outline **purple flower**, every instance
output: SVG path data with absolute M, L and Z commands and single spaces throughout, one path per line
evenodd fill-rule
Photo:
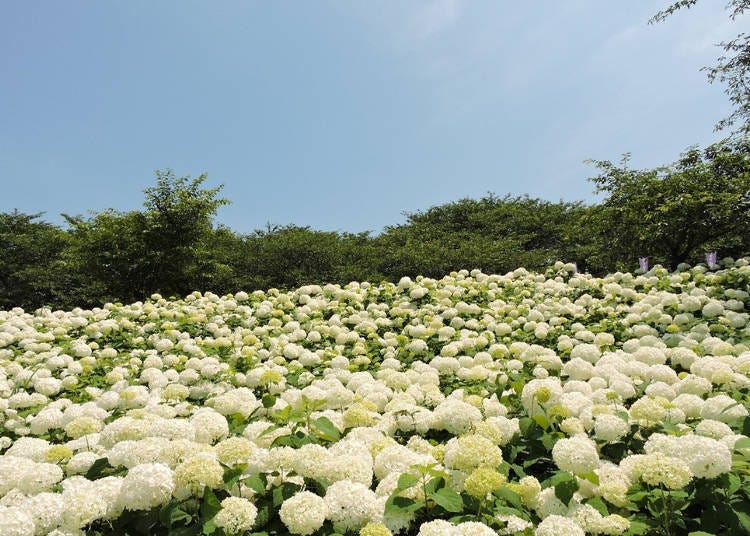
M 644 272 L 648 271 L 649 267 L 649 258 L 647 257 L 640 257 L 639 259 L 639 263 L 640 269 Z
M 706 262 L 709 268 L 713 268 L 718 266 L 717 261 L 717 252 L 714 251 L 706 254 Z

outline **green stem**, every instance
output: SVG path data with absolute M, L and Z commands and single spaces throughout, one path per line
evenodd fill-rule
M 662 500 L 663 508 L 663 518 L 664 516 L 663 526 L 666 536 L 672 536 L 671 527 L 671 503 L 668 499 L 667 491 L 661 489 L 660 491 Z

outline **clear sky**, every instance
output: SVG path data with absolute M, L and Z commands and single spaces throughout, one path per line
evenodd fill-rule
M 720 51 L 714 44 L 741 31 L 724 10 L 725 1 L 706 0 L 656 26 L 646 22 L 666 1 L 541 0 L 533 3 L 490 0 L 336 1 L 54 0 L 3 1 L 0 5 L 0 211 L 45 212 L 44 220 L 61 223 L 60 213 L 85 214 L 90 210 L 142 208 L 143 189 L 153 184 L 154 169 L 172 168 L 178 175 L 209 174 L 208 186 L 225 184 L 224 195 L 234 202 L 219 211 L 218 221 L 239 232 L 250 232 L 269 223 L 306 225 L 323 230 L 379 232 L 384 226 L 404 222 L 403 213 L 489 192 L 523 194 L 550 200 L 594 200 L 586 158 L 618 160 L 623 152 L 633 153 L 633 167 L 652 167 L 673 161 L 691 144 L 705 145 L 721 138 L 712 126 L 731 110 L 721 85 L 710 85 L 699 68 L 713 63 Z

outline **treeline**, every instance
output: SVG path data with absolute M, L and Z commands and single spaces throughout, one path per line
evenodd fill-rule
M 604 198 L 600 203 L 566 202 L 489 194 L 481 199 L 464 199 L 407 215 L 403 224 L 386 227 L 380 234 L 328 232 L 293 225 L 272 227 L 241 235 L 213 222 L 218 208 L 229 201 L 220 197 L 220 188 L 204 189 L 205 174 L 197 178 L 177 177 L 171 172 L 156 172 L 156 185 L 145 190 L 144 210 L 125 212 L 106 210 L 86 218 L 65 216 L 64 228 L 45 222 L 39 214 L 0 213 L 0 308 L 50 306 L 56 308 L 91 307 L 108 301 L 133 302 L 158 292 L 165 296 L 182 296 L 196 289 L 221 294 L 243 290 L 289 288 L 315 283 L 392 280 L 419 275 L 438 277 L 465 267 L 503 274 L 520 266 L 540 270 L 557 260 L 576 263 L 579 269 L 598 274 L 637 267 L 639 256 L 674 268 L 681 262 L 700 262 L 708 250 L 734 257 L 750 254 L 750 140 L 734 138 L 703 149 L 690 149 L 671 165 L 649 170 L 629 170 L 627 157 L 617 165 L 605 160 L 592 162 L 600 173 L 591 180 Z

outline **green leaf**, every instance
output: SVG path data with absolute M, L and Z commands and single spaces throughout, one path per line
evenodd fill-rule
M 280 428 L 281 428 L 281 426 L 274 424 L 268 427 L 261 432 L 258 436 L 259 438 L 271 433 L 276 430 Z
M 556 497 L 567 506 L 575 493 L 579 488 L 578 482 L 572 474 L 565 472 L 559 472 L 549 480 L 550 484 L 554 486 Z
M 750 436 L 750 416 L 745 416 L 742 423 L 741 434 L 746 436 Z
M 272 492 L 272 500 L 274 507 L 279 508 L 284 501 L 288 499 L 297 492 L 300 488 L 300 486 L 291 482 L 284 482 L 279 486 L 274 488 Z
M 235 434 L 240 435 L 244 430 L 248 426 L 245 418 L 241 413 L 236 413 L 231 415 L 230 421 L 229 423 L 230 431 Z
M 750 437 L 745 437 L 736 441 L 734 445 L 734 450 L 738 450 L 750 448 Z
M 325 479 L 311 479 L 305 479 L 306 487 L 307 487 L 314 491 L 319 495 L 323 496 L 326 492 L 331 483 Z
M 225 489 L 229 490 L 236 485 L 240 478 L 243 473 L 243 468 L 229 468 L 225 470 L 223 478 L 225 485 Z
M 688 534 L 688 536 L 717 536 L 714 534 L 702 531 L 693 531 Z
M 212 518 L 208 520 L 203 524 L 202 533 L 205 535 L 209 535 L 213 534 L 216 530 L 217 528 L 214 522 L 213 518 Z
M 438 477 L 429 480 L 425 486 L 425 492 L 428 496 L 436 492 L 440 488 L 445 487 L 445 479 L 442 477 Z
M 676 435 L 680 433 L 681 433 L 681 428 L 676 425 L 676 424 L 669 422 L 666 422 L 662 423 L 662 430 L 666 432 L 671 435 Z
M 519 426 L 521 433 L 525 438 L 530 439 L 537 439 L 543 435 L 543 431 L 536 422 L 532 418 L 524 417 L 519 420 Z
M 602 499 L 598 497 L 594 497 L 590 499 L 585 503 L 596 509 L 603 516 L 608 516 L 609 514 L 608 508 Z
M 521 496 L 517 493 L 511 490 L 506 487 L 503 487 L 493 492 L 493 495 L 503 500 L 514 507 L 518 509 L 523 509 L 523 505 L 522 503 Z
M 182 522 L 188 522 L 192 520 L 192 515 L 185 511 L 180 508 L 175 508 L 171 510 L 169 518 L 169 525 L 170 527 L 177 523 Z
M 258 475 L 252 475 L 242 480 L 246 485 L 260 495 L 264 495 L 266 491 L 266 484 L 262 477 Z
M 737 517 L 739 523 L 746 532 L 750 535 L 750 501 L 744 501 L 734 504 L 732 510 Z
M 454 516 L 448 519 L 449 522 L 456 525 L 469 521 L 475 521 L 477 517 L 467 514 L 461 514 L 463 515 Z
M 268 525 L 269 521 L 274 515 L 276 511 L 272 506 L 271 502 L 267 500 L 263 500 L 256 503 L 258 509 L 258 513 L 256 519 L 256 526 L 262 527 L 266 527 Z
M 162 507 L 159 511 L 159 520 L 161 524 L 168 527 L 171 526 L 170 520 L 171 512 L 175 507 L 171 502 Z
M 438 490 L 429 496 L 434 502 L 449 512 L 456 513 L 463 511 L 463 500 L 459 494 L 452 489 L 447 487 L 445 487 Z
M 540 441 L 547 451 L 551 451 L 555 444 L 558 440 L 558 437 L 550 433 L 543 433 L 541 437 Z
M 728 485 L 727 486 L 727 495 L 731 496 L 739 490 L 742 486 L 742 481 L 739 476 L 733 473 L 729 473 L 725 476 L 727 476 Z
M 417 484 L 418 480 L 415 476 L 408 473 L 404 473 L 399 477 L 397 485 L 397 491 L 401 491 L 412 487 Z
M 648 497 L 649 493 L 646 491 L 637 491 L 635 492 L 629 493 L 627 496 L 630 501 L 636 502 L 640 501 Z
M 520 395 L 526 383 L 522 380 L 517 380 L 511 383 L 511 385 L 512 389 L 516 392 L 517 395 Z
M 524 517 L 524 512 L 520 509 L 502 506 L 498 507 L 497 506 L 493 508 L 493 514 L 500 515 L 511 515 L 520 517 Z
M 103 474 L 105 470 L 112 467 L 109 463 L 107 457 L 103 458 L 100 458 L 95 461 L 85 474 L 85 478 L 89 480 L 95 480 L 104 476 Z
M 211 488 L 204 490 L 204 494 L 202 499 L 200 508 L 201 518 L 205 520 L 211 520 L 221 509 L 221 505 L 219 500 Z
M 274 406 L 276 402 L 276 396 L 269 394 L 265 394 L 262 398 L 262 404 L 264 408 L 268 409 Z
M 652 527 L 648 524 L 641 521 L 630 519 L 630 524 L 629 528 L 625 533 L 626 536 L 638 536 L 647 534 L 651 529 Z
M 337 441 L 340 437 L 340 432 L 328 418 L 324 417 L 320 417 L 313 422 L 316 433 L 322 438 L 328 441 Z
M 526 476 L 526 474 L 521 466 L 517 464 L 513 463 L 509 465 L 512 470 L 513 470 L 517 477 L 522 478 Z
M 547 430 L 549 426 L 549 421 L 547 417 L 545 415 L 541 414 L 537 414 L 532 416 L 532 418 L 539 426 L 545 430 Z
M 624 411 L 616 411 L 615 414 L 617 416 L 624 420 L 624 421 L 629 422 L 629 416 L 628 412 Z
M 144 534 L 152 534 L 152 529 L 159 521 L 159 511 L 155 509 L 144 512 L 138 512 L 134 526 L 137 532 Z
M 392 495 L 386 502 L 384 510 L 385 515 L 392 515 L 397 516 L 414 512 L 422 508 L 425 505 L 412 499 Z
M 292 408 L 291 406 L 285 406 L 282 410 L 274 412 L 272 415 L 272 419 L 286 423 L 290 422 L 291 418 Z
M 577 475 L 577 476 L 594 484 L 595 485 L 599 485 L 599 478 L 597 474 L 593 472 L 584 474 Z

